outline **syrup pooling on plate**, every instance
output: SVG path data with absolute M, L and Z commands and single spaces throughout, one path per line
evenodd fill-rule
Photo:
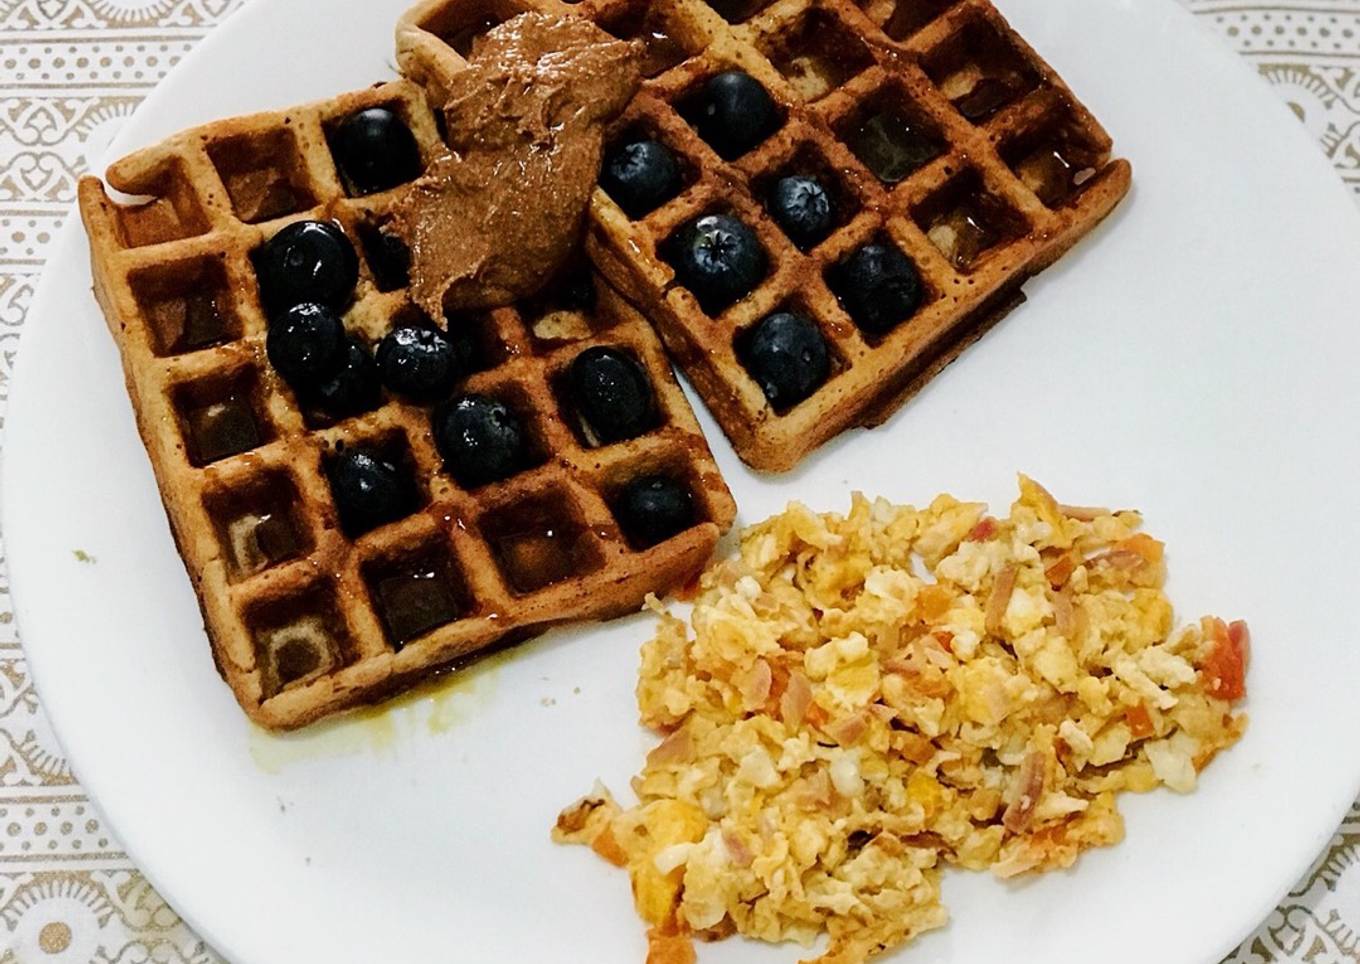
M 637 694 L 643 721 L 663 737 L 632 784 L 639 804 L 624 808 L 602 786 L 561 813 L 553 838 L 583 844 L 630 873 L 636 907 L 649 929 L 649 961 L 694 961 L 692 942 L 741 935 L 772 942 L 830 940 L 815 964 L 859 964 L 948 921 L 940 893 L 940 872 L 950 865 L 1010 877 L 1070 867 L 1083 851 L 1123 840 L 1117 793 L 1195 789 L 1198 772 L 1243 734 L 1248 640 L 1246 626 L 1209 617 L 1177 628 L 1164 588 L 1163 544 L 1141 532 L 1138 513 L 1065 506 L 1023 476 L 1019 496 L 1005 519 L 988 516 L 985 506 L 941 496 L 922 509 L 854 496 L 848 515 L 816 514 L 800 504 L 744 532 L 737 556 L 715 564 L 702 576 L 689 627 L 663 611 L 654 639 L 643 647 Z

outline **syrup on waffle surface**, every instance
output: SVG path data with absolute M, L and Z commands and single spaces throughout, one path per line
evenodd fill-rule
M 988 0 L 867 0 L 862 6 L 829 0 L 653 0 L 583 0 L 425 0 L 397 25 L 398 60 L 405 75 L 426 87 L 436 105 L 480 33 L 526 9 L 589 17 L 616 35 L 644 42 L 646 83 L 611 133 L 614 146 L 649 138 L 666 146 L 679 163 L 679 188 L 652 210 L 627 212 L 601 188 L 593 198 L 586 246 L 595 265 L 654 320 L 671 355 L 691 380 L 743 459 L 758 470 L 788 470 L 813 449 L 854 424 L 878 425 L 1022 299 L 1022 283 L 1057 259 L 1115 208 L 1131 184 L 1131 166 L 1112 157 L 1112 140 L 1053 70 L 1016 34 Z M 764 275 L 731 298 L 708 304 L 678 277 L 676 247 L 697 218 L 728 214 L 749 228 L 764 253 Z M 788 311 L 812 322 L 815 354 L 825 358 L 805 398 L 791 404 L 772 404 L 767 381 L 753 371 L 752 333 L 763 320 Z M 745 152 L 705 141 L 703 88 L 717 74 L 735 69 L 754 77 L 774 101 L 777 124 Z M 815 176 L 833 202 L 831 233 L 800 248 L 771 217 L 773 187 L 790 174 Z M 917 289 L 890 318 L 866 303 L 855 261 L 883 255 L 911 263 Z
M 341 226 L 360 254 L 359 280 L 344 310 L 344 326 L 359 345 L 373 346 L 394 326 L 431 323 L 409 304 L 401 262 L 387 246 L 382 226 L 404 189 L 345 170 L 332 153 L 342 122 L 371 107 L 387 107 L 401 118 L 426 162 L 440 149 L 435 118 L 419 88 L 403 80 L 291 110 L 225 120 L 189 130 L 119 161 L 107 171 L 110 186 L 136 199 L 113 199 L 95 177 L 80 182 L 80 206 L 90 239 L 96 295 L 121 352 L 128 389 L 176 539 L 200 601 L 216 664 L 248 715 L 270 728 L 291 728 L 392 694 L 497 642 L 528 636 L 554 623 L 610 617 L 636 608 L 646 594 L 676 585 L 698 571 L 733 518 L 735 507 L 652 329 L 603 279 L 590 275 L 594 296 L 555 303 L 552 289 L 520 306 L 447 319 L 447 328 L 471 335 L 473 372 L 459 388 L 503 401 L 525 425 L 528 454 L 508 480 L 463 488 L 444 467 L 432 439 L 429 409 L 383 394 L 358 415 L 335 419 L 300 401 L 265 358 L 266 318 L 254 269 L 263 243 L 300 219 L 328 219 Z M 611 345 L 639 360 L 650 381 L 655 405 L 645 431 L 625 441 L 602 445 L 565 388 L 568 367 L 587 347 Z M 367 530 L 372 521 L 341 517 L 332 482 L 340 461 L 362 451 L 390 464 L 406 494 L 401 518 Z M 659 475 L 687 489 L 694 507 L 688 528 L 660 540 L 622 527 L 619 502 L 628 483 Z

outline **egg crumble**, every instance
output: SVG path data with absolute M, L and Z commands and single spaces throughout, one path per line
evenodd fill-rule
M 623 808 L 602 786 L 561 813 L 553 839 L 586 845 L 630 873 L 637 909 L 649 928 L 648 964 L 686 964 L 695 960 L 693 941 L 732 935 L 810 945 L 825 931 L 830 942 L 814 964 L 856 964 L 947 922 L 938 882 L 945 866 L 989 871 L 1003 878 L 1071 866 L 1083 849 L 1118 843 L 1124 834 L 1117 793 L 1194 789 L 1199 771 L 1243 734 L 1247 718 L 1233 709 L 1244 696 L 1249 640 L 1245 624 L 1207 617 L 1177 629 L 1166 594 L 1163 544 L 1141 532 L 1138 513 L 1061 505 L 1038 484 L 1022 475 L 1019 497 L 1004 520 L 987 515 L 985 506 L 941 495 L 924 510 L 855 495 L 848 515 L 818 514 L 799 504 L 743 533 L 737 557 L 714 564 L 702 577 L 688 628 L 653 600 L 661 625 L 644 648 L 637 692 L 642 722 L 664 736 L 632 783 L 639 803 Z

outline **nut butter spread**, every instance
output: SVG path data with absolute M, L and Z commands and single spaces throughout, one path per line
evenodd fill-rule
M 446 106 L 449 152 L 433 161 L 399 206 L 395 226 L 411 250 L 411 292 L 416 303 L 435 318 L 450 310 L 501 306 L 534 293 L 565 260 L 577 243 L 583 216 L 598 175 L 605 124 L 625 108 L 641 80 L 637 46 L 614 38 L 586 20 L 526 12 L 493 29 L 477 43 L 467 69 L 451 78 Z

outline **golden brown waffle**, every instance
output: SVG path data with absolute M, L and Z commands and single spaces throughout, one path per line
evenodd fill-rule
M 79 201 L 91 244 L 95 291 L 122 354 L 127 384 L 176 539 L 198 595 L 217 665 L 248 715 L 265 726 L 288 729 L 393 693 L 494 643 L 533 634 L 553 623 L 609 617 L 637 607 L 646 593 L 674 586 L 697 572 L 734 516 L 734 505 L 653 331 L 634 309 L 597 277 L 595 308 L 589 312 L 557 310 L 547 303 L 449 320 L 477 327 L 481 368 L 464 386 L 508 402 L 528 425 L 539 464 L 503 482 L 466 492 L 445 472 L 432 442 L 428 409 L 389 400 L 368 414 L 332 423 L 304 410 L 264 357 L 265 324 L 250 254 L 285 224 L 303 217 L 335 219 L 355 242 L 364 267 L 345 326 L 371 346 L 415 309 L 372 259 L 377 229 L 403 190 L 350 197 L 328 149 L 327 133 L 334 122 L 368 106 L 390 106 L 404 118 L 428 159 L 439 146 L 434 116 L 417 86 L 399 81 L 296 109 L 225 120 L 180 134 L 115 163 L 106 176 L 111 187 L 140 199 L 115 202 L 94 177 L 82 180 Z M 660 412 L 655 430 L 627 442 L 596 448 L 558 389 L 564 369 L 586 346 L 617 345 L 635 354 L 650 374 Z M 327 462 L 343 445 L 374 447 L 411 471 L 424 504 L 415 514 L 351 540 L 341 529 L 326 473 Z M 653 548 L 635 551 L 623 536 L 609 505 L 619 485 L 656 471 L 688 481 L 701 522 Z
M 398 60 L 405 75 L 423 84 L 436 104 L 477 34 L 527 8 L 590 17 L 617 35 L 645 41 L 649 79 L 613 131 L 615 140 L 639 132 L 668 144 L 687 171 L 682 194 L 639 220 L 632 220 L 600 189 L 593 196 L 588 249 L 597 266 L 653 319 L 673 357 L 690 378 L 743 459 L 758 470 L 786 470 L 823 442 L 855 424 L 878 425 L 1022 298 L 1022 283 L 1054 261 L 1110 212 L 1130 188 L 1131 166 L 1111 157 L 1112 140 L 1055 73 L 1012 29 L 988 0 L 780 0 L 767 4 L 757 0 L 611 0 L 428 0 L 408 12 L 397 28 Z M 754 230 L 768 253 L 769 273 L 754 291 L 713 318 L 677 280 L 665 256 L 664 242 L 692 218 L 715 212 L 733 213 Z M 792 306 L 817 322 L 830 346 L 834 373 L 813 396 L 787 411 L 775 412 L 738 357 L 743 333 L 773 311 Z M 846 314 L 826 276 L 855 249 L 875 239 L 895 242 L 917 267 L 928 294 L 921 307 L 884 336 L 869 336 Z M 687 101 L 707 78 L 733 66 L 754 75 L 779 104 L 783 125 L 757 148 L 730 163 L 720 158 L 686 121 Z M 799 251 L 764 209 L 770 182 L 786 173 L 821 174 L 832 182 L 841 212 L 839 229 L 809 251 Z M 935 157 L 899 179 L 880 179 L 866 162 L 868 129 L 894 115 L 908 126 Z M 965 223 L 970 216 L 987 230 L 977 233 Z

